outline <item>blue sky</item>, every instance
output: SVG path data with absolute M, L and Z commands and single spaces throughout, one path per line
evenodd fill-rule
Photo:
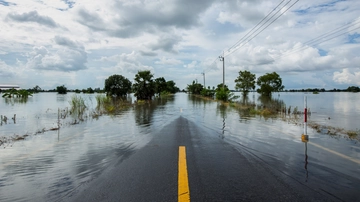
M 31 88 L 37 85 L 44 89 L 52 89 L 59 85 L 65 85 L 69 88 L 103 88 L 105 79 L 114 74 L 121 74 L 132 81 L 137 71 L 150 70 L 156 77 L 163 77 L 167 80 L 174 80 L 182 90 L 194 80 L 203 83 L 203 71 L 206 77 L 206 86 L 216 86 L 222 82 L 222 64 L 217 57 L 225 51 L 225 82 L 230 88 L 234 88 L 234 83 L 239 71 L 248 70 L 259 76 L 275 71 L 282 77 L 285 89 L 320 88 L 330 89 L 337 88 L 346 88 L 351 85 L 360 86 L 360 17 L 360 1 L 354 0 L 284 0 L 241 0 L 226 1 L 214 0 L 107 0 L 99 1 L 77 0 L 0 0 L 0 33 L 1 37 L 0 50 L 0 84 L 16 84 L 24 88 Z M 286 12 L 252 40 L 230 49 L 237 42 L 280 3 L 284 5 L 288 3 L 279 13 Z

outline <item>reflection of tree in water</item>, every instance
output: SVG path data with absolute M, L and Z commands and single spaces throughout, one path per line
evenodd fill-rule
M 189 94 L 188 97 L 190 101 L 191 99 L 191 104 L 192 102 L 193 106 L 204 106 L 209 103 L 211 103 L 214 101 L 212 100 L 207 100 L 207 99 L 203 97 L 199 97 Z
M 27 102 L 29 99 L 30 98 L 24 97 L 17 97 L 13 98 L 4 98 L 5 100 L 5 104 L 9 105 L 13 105 L 17 103 L 24 104 L 22 103 L 27 103 Z M 31 100 L 31 97 L 30 99 Z
M 153 100 L 147 101 L 142 101 L 137 103 L 134 108 L 135 112 L 135 120 L 138 125 L 143 126 L 149 126 L 152 122 L 153 115 L 157 108 L 161 106 L 165 106 L 168 102 L 172 102 L 174 101 L 174 97 L 172 96 L 168 96 L 170 97 L 162 98 L 157 98 Z
M 257 107 L 260 109 L 267 109 L 271 111 L 272 113 L 276 113 L 281 112 L 283 108 L 285 105 L 284 101 L 279 99 L 275 99 L 271 97 L 261 95 L 261 96 L 258 97 L 258 101 L 260 101 L 260 103 Z

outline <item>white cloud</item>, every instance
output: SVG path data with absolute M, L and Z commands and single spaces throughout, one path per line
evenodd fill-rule
M 164 65 L 179 65 L 183 63 L 181 60 L 178 60 L 174 58 L 170 58 L 162 57 L 160 60 L 155 62 L 155 64 Z
M 360 86 L 360 68 L 354 69 L 356 70 L 350 70 L 349 68 L 345 68 L 340 71 L 342 72 L 336 71 L 333 74 L 333 80 L 338 83 L 343 84 L 356 85 Z

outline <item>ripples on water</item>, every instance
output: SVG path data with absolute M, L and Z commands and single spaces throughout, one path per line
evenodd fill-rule
M 150 104 L 136 105 L 116 115 L 102 116 L 96 119 L 90 118 L 80 124 L 70 125 L 71 118 L 63 120 L 60 130 L 47 132 L 34 135 L 39 130 L 52 128 L 57 126 L 58 108 L 63 109 L 69 106 L 69 100 L 73 94 L 59 95 L 51 93 L 36 94 L 25 103 L 8 103 L 0 102 L 0 114 L 10 116 L 17 114 L 17 123 L 8 122 L 0 127 L 0 136 L 8 136 L 30 134 L 24 141 L 17 141 L 2 145 L 0 151 L 0 201 L 53 201 L 64 200 L 80 187 L 98 176 L 109 166 L 118 164 L 125 160 L 150 141 L 156 132 L 180 116 L 187 118 L 206 130 L 224 140 L 240 148 L 240 151 L 255 155 L 265 161 L 270 165 L 276 165 L 280 172 L 290 175 L 302 182 L 313 183 L 323 182 L 317 176 L 340 179 L 337 186 L 353 187 L 360 184 L 360 178 L 358 174 L 360 170 L 360 164 L 356 160 L 360 160 L 360 147 L 356 142 L 343 138 L 335 138 L 309 129 L 310 141 L 307 145 L 301 142 L 300 137 L 303 131 L 301 126 L 288 123 L 276 118 L 267 118 L 250 116 L 241 111 L 221 105 L 215 102 L 204 100 L 180 93 L 168 99 L 156 99 Z M 313 113 L 310 118 L 312 121 L 354 129 L 358 128 L 360 108 L 355 103 L 360 94 L 342 93 L 322 93 L 318 95 L 308 95 L 308 105 Z M 298 106 L 299 110 L 303 109 L 303 93 L 281 93 L 280 97 L 274 96 L 289 106 Z M 89 108 L 95 108 L 96 102 L 93 95 L 83 95 Z M 257 94 L 251 94 L 248 99 L 258 102 Z M 332 153 L 320 147 L 331 149 Z M 348 158 L 341 157 L 341 154 L 347 156 Z

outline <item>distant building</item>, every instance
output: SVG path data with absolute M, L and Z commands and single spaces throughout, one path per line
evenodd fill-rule
M 4 90 L 13 89 L 13 88 L 15 89 L 19 89 L 21 88 L 17 85 L 4 85 L 0 84 L 0 92 Z

